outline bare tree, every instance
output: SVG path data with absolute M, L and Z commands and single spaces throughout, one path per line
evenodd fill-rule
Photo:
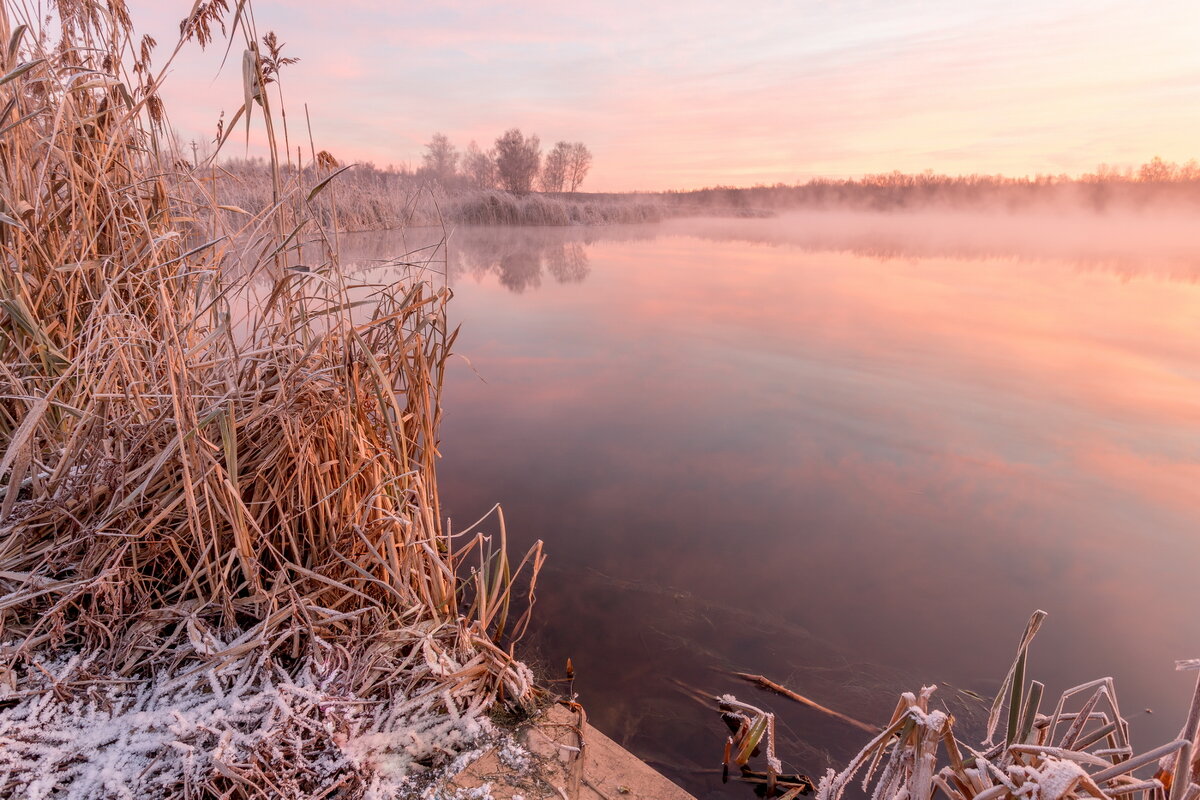
M 565 174 L 568 191 L 575 192 L 581 184 L 589 171 L 592 160 L 592 155 L 586 146 L 580 141 L 569 145 L 569 150 Z
M 500 184 L 508 191 L 521 194 L 529 192 L 538 173 L 541 159 L 540 141 L 536 135 L 524 136 L 519 129 L 513 127 L 496 140 L 496 167 Z
M 497 181 L 495 158 L 492 152 L 483 152 L 473 139 L 469 144 L 463 157 L 463 171 L 469 185 L 474 188 L 483 189 L 490 189 L 495 188 Z
M 435 133 L 426 145 L 426 152 L 423 156 L 424 168 L 431 176 L 443 184 L 447 183 L 456 176 L 459 156 L 458 152 L 447 136 L 441 133 Z
M 540 178 L 541 189 L 545 192 L 562 192 L 566 178 L 572 145 L 564 141 L 559 141 L 545 158 Z
M 1138 180 L 1144 182 L 1166 182 L 1174 180 L 1178 173 L 1178 165 L 1172 162 L 1164 161 L 1160 156 L 1155 156 L 1148 162 L 1141 165 L 1138 172 Z

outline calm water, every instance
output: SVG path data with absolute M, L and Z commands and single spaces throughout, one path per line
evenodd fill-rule
M 441 483 L 447 513 L 462 527 L 500 501 L 517 547 L 542 538 L 550 560 L 538 586 L 537 627 L 526 641 L 526 655 L 555 677 L 570 655 L 578 672 L 575 687 L 595 724 L 701 796 L 750 797 L 747 787 L 718 783 L 724 726 L 679 689 L 674 679 L 712 693 L 730 692 L 779 712 L 786 766 L 815 775 L 851 756 L 865 742 L 862 732 L 739 683 L 722 670 L 756 671 L 869 723 L 886 721 L 898 692 L 933 683 L 966 726 L 979 725 L 978 705 L 956 689 L 993 694 L 1030 612 L 1039 607 L 1051 614 L 1033 648 L 1032 673 L 1051 693 L 1111 674 L 1141 750 L 1162 743 L 1178 732 L 1194 677 L 1173 671 L 1173 659 L 1200 656 L 1200 266 L 1200 246 L 1177 236 L 1170 220 L 1046 220 L 827 216 L 767 220 L 700 220 L 634 228 L 458 230 L 449 247 L 448 271 L 462 332 L 446 388 Z M 352 243 L 363 255 L 394 255 L 414 245 L 392 236 Z

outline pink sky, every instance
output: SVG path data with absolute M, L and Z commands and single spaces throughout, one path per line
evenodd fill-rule
M 715 0 L 688 3 L 602 2 L 439 2 L 405 5 L 371 0 L 259 2 L 254 5 L 259 33 L 274 30 L 301 61 L 283 74 L 293 134 L 308 102 L 317 144 L 344 160 L 415 165 L 430 134 L 441 130 L 462 148 L 473 138 L 486 148 L 506 128 L 516 126 L 550 144 L 560 139 L 585 141 L 596 157 L 585 189 L 597 191 L 784 182 L 894 170 L 1023 174 L 1088 172 L 1102 162 L 1134 166 L 1156 155 L 1181 162 L 1200 154 L 1200 3 L 1184 0 L 1104 2 L 1100 0 L 950 2 L 945 0 L 731 3 Z M 193 44 L 181 55 L 163 92 L 174 124 L 185 138 L 211 136 L 219 111 L 231 115 L 241 103 L 238 51 L 219 75 L 220 48 L 201 53 Z M 159 38 L 161 60 L 190 1 L 131 0 L 136 24 Z M 229 154 L 245 154 L 240 142 Z

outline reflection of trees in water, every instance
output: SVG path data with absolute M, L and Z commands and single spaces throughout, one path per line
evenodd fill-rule
M 538 248 L 523 247 L 503 252 L 498 259 L 475 261 L 473 271 L 478 278 L 490 271 L 498 275 L 500 283 L 510 290 L 519 293 L 528 288 L 537 289 L 541 284 L 543 268 L 559 283 L 581 283 L 590 274 L 590 263 L 584 244 L 580 242 L 549 242 Z
M 551 250 L 546 257 L 546 267 L 559 283 L 581 283 L 591 271 L 588 256 L 583 244 L 579 242 L 564 242 L 560 248 Z
M 662 233 L 657 225 L 607 225 L 603 226 L 536 227 L 464 226 L 453 229 L 448 236 L 442 228 L 424 228 L 347 234 L 341 239 L 343 265 L 353 268 L 415 263 L 439 275 L 445 270 L 451 284 L 463 277 L 479 281 L 493 275 L 506 289 L 518 293 L 541 286 L 544 273 L 561 285 L 582 283 L 591 272 L 589 247 L 601 241 L 651 241 Z
M 881 261 L 947 258 L 970 262 L 1010 259 L 1022 262 L 1054 262 L 1072 265 L 1079 270 L 1114 274 L 1124 281 L 1149 276 L 1190 283 L 1200 282 L 1200 254 L 1190 236 L 1181 235 L 1170 219 L 1157 221 L 1158 228 L 1150 227 L 1156 220 L 1089 218 L 1015 217 L 1011 215 L 957 218 L 951 215 L 815 214 L 760 220 L 710 220 L 701 226 L 693 220 L 671 220 L 662 229 L 717 243 L 740 242 L 777 248 L 793 248 L 812 253 L 844 253 Z
M 518 293 L 541 286 L 543 274 L 547 273 L 559 284 L 584 282 L 591 269 L 587 248 L 595 236 L 576 231 L 512 229 L 503 231 L 489 229 L 483 232 L 471 230 L 457 232 L 450 242 L 449 255 L 451 281 L 464 275 L 480 281 L 490 274 L 495 275 L 503 287 Z
M 499 276 L 500 283 L 511 291 L 519 293 L 528 288 L 538 288 L 541 284 L 541 256 L 537 251 L 521 249 L 506 252 L 502 254 L 494 265 L 489 265 Z
M 1052 261 L 1072 264 L 1081 270 L 1107 272 L 1128 280 L 1150 275 L 1190 283 L 1200 282 L 1200 253 L 1189 235 L 1180 234 L 1171 220 L 1108 218 L 977 217 L 944 215 L 826 214 L 816 213 L 762 220 L 674 220 L 654 225 L 548 228 L 460 227 L 443 244 L 444 230 L 435 228 L 342 235 L 342 264 L 363 266 L 405 263 L 420 264 L 436 276 L 448 267 L 449 282 L 466 277 L 479 281 L 493 274 L 509 291 L 520 292 L 541 287 L 543 271 L 559 284 L 583 282 L 590 273 L 589 248 L 597 242 L 647 242 L 661 236 L 688 236 L 710 241 L 797 248 L 807 252 L 841 252 L 881 260 L 939 257 L 970 261 L 1010 258 L 1025 262 Z M 301 263 L 320 263 L 323 257 L 315 251 L 302 254 Z

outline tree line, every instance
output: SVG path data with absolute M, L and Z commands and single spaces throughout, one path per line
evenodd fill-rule
M 545 192 L 576 192 L 583 182 L 591 166 L 592 154 L 582 142 L 559 141 L 543 156 L 540 139 L 536 134 L 525 136 L 519 128 L 513 128 L 504 132 L 487 151 L 483 150 L 472 140 L 464 152 L 460 152 L 444 133 L 435 133 L 425 147 L 421 173 L 445 186 L 463 185 L 475 189 L 501 189 L 522 195 L 536 189 Z
M 1019 177 L 989 174 L 945 175 L 928 170 L 921 173 L 894 172 L 870 174 L 855 178 L 815 178 L 792 184 L 757 185 L 748 187 L 716 186 L 690 190 L 642 193 L 643 197 L 658 198 L 670 206 L 700 214 L 712 209 L 775 209 L 807 207 L 882 210 L 938 205 L 950 207 L 1007 207 L 1013 209 L 1047 203 L 1073 204 L 1099 211 L 1109 207 L 1138 207 L 1157 202 L 1200 203 L 1200 161 L 1177 163 L 1156 157 L 1138 166 L 1113 167 L 1102 163 L 1095 171 L 1076 176 L 1064 174 L 1041 174 Z

